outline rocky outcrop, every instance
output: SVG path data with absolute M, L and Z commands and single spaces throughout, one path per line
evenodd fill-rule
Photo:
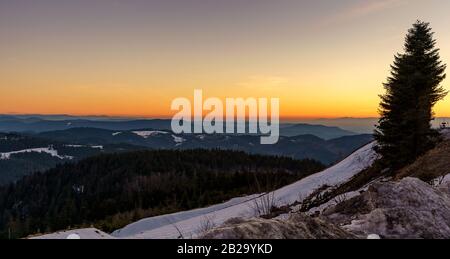
M 450 238 L 450 184 L 446 183 L 439 187 L 435 188 L 424 182 L 415 178 L 405 178 L 396 182 L 386 182 L 373 184 L 365 193 L 330 208 L 323 213 L 322 217 L 361 237 L 371 234 L 377 234 L 383 238 L 414 238 L 437 239 L 446 238 Z
M 312 218 L 303 214 L 296 214 L 291 215 L 287 220 L 277 219 L 267 219 L 257 218 L 246 221 L 239 219 L 232 219 L 225 223 L 222 227 L 214 229 L 206 233 L 202 238 L 207 239 L 348 239 L 357 238 L 354 235 L 334 225 L 329 223 L 322 219 L 316 218 Z
M 287 220 L 279 219 L 265 219 L 257 218 L 249 220 L 234 219 L 227 222 L 222 226 L 208 232 L 202 237 L 208 239 L 333 239 L 366 238 L 409 239 L 450 239 L 450 182 L 446 182 L 438 187 L 434 187 L 416 178 L 410 177 L 395 181 L 374 182 L 366 191 L 355 197 L 340 203 L 327 209 L 318 217 L 312 217 L 299 213 L 292 213 Z

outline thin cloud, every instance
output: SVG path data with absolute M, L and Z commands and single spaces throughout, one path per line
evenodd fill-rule
M 367 1 L 361 4 L 356 5 L 347 10 L 347 12 L 343 13 L 342 17 L 355 18 L 356 18 L 379 12 L 388 9 L 397 7 L 406 3 L 409 0 L 377 0 L 375 1 Z
M 407 4 L 411 0 L 366 0 L 348 7 L 348 8 L 342 10 L 338 13 L 330 16 L 330 18 L 323 20 L 319 24 L 319 26 L 324 26 L 345 21 L 348 21 L 364 17 L 373 14 L 378 13 L 390 9 L 399 7 Z

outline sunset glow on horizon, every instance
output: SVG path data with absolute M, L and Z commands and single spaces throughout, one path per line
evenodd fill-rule
M 395 54 L 403 51 L 404 36 L 417 19 L 430 22 L 444 63 L 450 64 L 450 1 L 390 0 L 295 1 L 243 0 L 210 1 L 206 0 L 81 0 L 77 1 L 57 0 L 0 0 L 0 114 L 56 114 L 152 117 L 165 118 L 175 113 L 170 110 L 172 99 L 179 97 L 192 98 L 194 89 L 202 89 L 206 97 L 231 98 L 242 97 L 280 97 L 280 114 L 283 119 L 354 117 L 376 117 L 380 95 L 384 92 L 382 85 L 386 80 Z M 450 117 L 450 95 L 436 106 L 436 117 Z M 442 85 L 450 91 L 448 78 Z

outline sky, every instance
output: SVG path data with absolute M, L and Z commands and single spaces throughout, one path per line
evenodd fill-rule
M 170 110 L 172 99 L 179 97 L 193 98 L 194 89 L 202 89 L 205 97 L 255 97 L 280 97 L 280 110 L 282 118 L 377 117 L 379 98 L 395 53 L 402 52 L 404 37 L 409 27 L 418 19 L 431 22 L 444 63 L 450 63 L 450 0 L 310 0 L 116 0 L 0 0 L 0 113 L 95 115 L 169 117 L 176 112 Z M 450 96 L 435 107 L 436 115 L 450 117 Z M 450 89 L 449 79 L 443 82 L 445 89 Z

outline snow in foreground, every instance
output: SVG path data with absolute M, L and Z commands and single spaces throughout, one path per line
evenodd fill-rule
M 113 237 L 106 233 L 94 228 L 85 228 L 87 229 L 82 229 L 66 231 L 56 232 L 52 234 L 42 236 L 32 237 L 29 239 L 113 239 Z
M 201 226 L 207 222 L 214 225 L 220 225 L 229 219 L 239 217 L 246 219 L 256 216 L 255 208 L 255 204 L 266 195 L 252 195 L 250 196 L 236 198 L 224 203 L 205 208 L 148 218 L 138 221 L 112 233 L 111 235 L 116 238 L 147 239 L 175 239 L 182 236 L 186 238 L 196 237 L 201 231 Z M 344 183 L 362 170 L 370 166 L 377 157 L 373 149 L 375 144 L 371 143 L 360 149 L 339 163 L 319 173 L 312 175 L 292 184 L 277 190 L 273 193 L 277 206 L 290 205 L 309 195 L 315 190 L 324 185 L 334 186 Z M 42 238 L 61 238 L 60 234 L 59 233 L 42 236 Z M 91 231 L 88 231 L 86 237 L 83 230 L 78 230 L 81 234 L 81 238 L 90 238 Z

